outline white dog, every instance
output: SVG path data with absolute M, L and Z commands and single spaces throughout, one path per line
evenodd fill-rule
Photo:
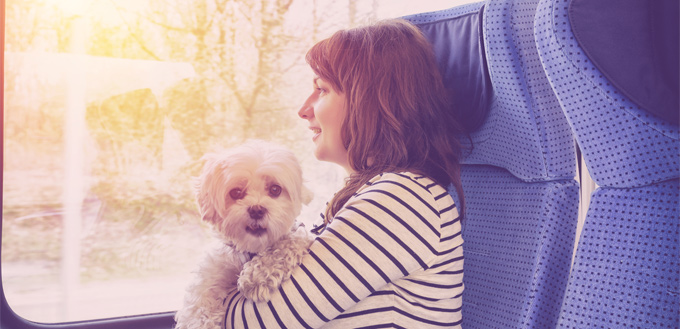
M 251 141 L 243 145 L 224 152 L 206 155 L 204 168 L 197 184 L 197 198 L 202 219 L 211 224 L 220 241 L 220 245 L 208 253 L 200 264 L 194 280 L 187 288 L 183 306 L 175 316 L 177 329 L 195 329 L 220 328 L 226 312 L 225 297 L 236 286 L 247 298 L 257 301 L 268 301 L 270 296 L 291 273 L 292 269 L 299 264 L 311 241 L 303 227 L 297 227 L 295 220 L 300 213 L 302 204 L 310 201 L 311 195 L 302 184 L 302 173 L 299 163 L 293 153 L 282 147 L 264 141 Z

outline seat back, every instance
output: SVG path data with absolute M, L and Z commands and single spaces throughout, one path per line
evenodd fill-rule
M 470 128 L 473 148 L 463 161 L 462 176 L 466 210 L 463 226 L 465 265 L 463 308 L 463 328 L 554 328 L 556 323 L 568 277 L 577 220 L 578 202 L 578 185 L 575 179 L 575 149 L 570 129 L 541 67 L 536 50 L 533 34 L 533 17 L 538 1 L 519 1 L 508 0 L 475 3 L 446 10 L 404 17 L 420 28 L 433 44 L 445 82 L 455 97 L 453 109 L 466 127 Z
M 680 298 L 679 279 L 680 265 L 679 148 L 677 116 L 678 110 L 677 70 L 678 66 L 678 0 L 665 1 L 619 0 L 615 1 L 541 0 L 536 15 L 535 30 L 541 62 L 582 151 L 586 165 L 593 179 L 600 187 L 593 192 L 582 231 L 558 323 L 558 328 L 678 328 Z M 666 30 L 658 29 L 665 24 L 672 25 Z M 657 65 L 666 60 L 669 65 Z

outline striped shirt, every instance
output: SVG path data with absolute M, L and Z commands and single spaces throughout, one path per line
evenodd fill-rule
M 294 270 L 290 279 L 285 281 L 269 302 L 255 303 L 246 299 L 237 291 L 231 292 L 226 299 L 225 328 L 460 328 L 463 285 L 463 252 L 460 219 L 453 200 L 444 188 L 428 178 L 406 172 L 402 173 L 384 173 L 373 178 L 356 193 L 335 216 L 333 220 L 316 239 L 299 267 Z

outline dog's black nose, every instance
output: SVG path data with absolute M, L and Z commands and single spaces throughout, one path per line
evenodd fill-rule
M 261 206 L 257 205 L 248 208 L 248 211 L 251 218 L 257 220 L 262 219 L 267 212 L 267 209 Z

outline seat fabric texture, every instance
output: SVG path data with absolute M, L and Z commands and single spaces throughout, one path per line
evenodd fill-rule
M 678 242 L 680 234 L 679 180 L 672 180 L 645 187 L 625 189 L 601 188 L 593 194 L 585 225 L 580 238 L 578 250 L 559 320 L 559 328 L 678 328 L 680 309 L 679 289 L 680 253 Z
M 503 169 L 490 166 L 475 166 L 465 165 L 462 176 L 463 188 L 467 202 L 466 217 L 463 223 L 465 262 L 463 310 L 463 328 L 555 328 L 570 269 L 576 226 L 576 216 L 578 201 L 578 183 L 573 180 L 562 180 L 532 183 L 523 182 Z
M 680 155 L 677 125 L 632 102 L 610 79 L 616 75 L 601 73 L 582 48 L 572 30 L 570 15 L 583 14 L 582 8 L 572 11 L 573 0 L 541 0 L 536 13 L 535 32 L 541 62 L 581 149 L 591 176 L 600 187 L 593 193 L 580 239 L 558 323 L 558 328 L 677 328 L 680 322 L 679 255 L 680 224 L 679 191 Z M 589 53 L 597 53 L 596 44 L 590 44 Z M 638 31 L 641 36 L 656 32 Z M 627 0 L 616 6 L 635 2 Z M 634 3 L 643 7 L 650 3 Z
M 570 0 L 542 0 L 536 15 L 536 41 L 542 65 L 554 90 L 583 153 L 585 161 L 591 176 L 598 185 L 621 188 L 638 187 L 675 178 L 680 174 L 679 156 L 680 152 L 679 127 L 666 121 L 633 103 L 614 87 L 589 59 L 579 45 L 571 30 L 569 15 Z
M 465 195 L 465 216 L 463 222 L 465 265 L 463 305 L 463 328 L 555 328 L 567 281 L 574 244 L 578 205 L 578 185 L 575 179 L 575 147 L 570 128 L 540 64 L 533 36 L 533 17 L 538 1 L 515 1 L 508 0 L 475 3 L 446 10 L 404 17 L 418 26 L 432 43 L 445 82 L 452 86 L 451 91 L 474 100 L 460 112 L 475 118 L 482 112 L 484 121 L 470 135 L 474 147 L 464 158 L 461 176 Z M 460 202 L 454 189 L 449 192 Z M 487 104 L 485 109 L 478 104 Z

